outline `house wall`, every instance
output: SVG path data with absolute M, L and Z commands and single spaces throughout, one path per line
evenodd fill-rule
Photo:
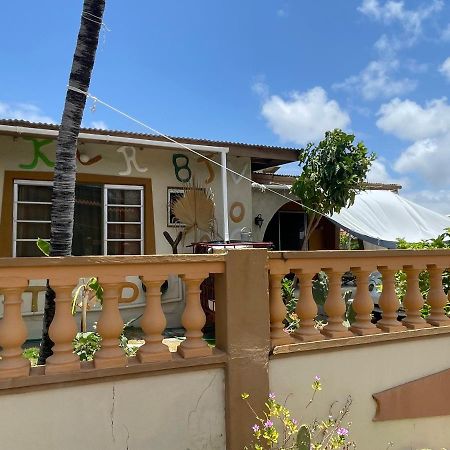
M 112 144 L 86 143 L 82 142 L 78 145 L 79 152 L 90 158 L 101 157 L 99 161 L 91 165 L 84 165 L 77 160 L 77 173 L 127 178 L 127 183 L 134 179 L 151 179 L 155 250 L 157 254 L 171 254 L 172 250 L 162 233 L 167 230 L 174 238 L 180 229 L 167 226 L 167 187 L 184 187 L 186 185 L 177 179 L 177 173 L 182 180 L 187 178 L 189 174 L 184 168 L 178 172 L 173 161 L 175 155 L 183 155 L 176 160 L 176 165 L 181 167 L 187 164 L 190 170 L 191 180 L 211 189 L 216 206 L 215 210 L 218 232 L 223 238 L 223 203 L 220 167 L 208 162 L 194 154 L 186 151 L 161 148 L 150 148 L 130 147 Z M 3 135 L 0 139 L 0 217 L 1 217 L 5 171 L 22 172 L 25 180 L 28 173 L 45 172 L 51 177 L 52 170 L 41 157 L 36 159 L 35 144 L 44 140 L 40 138 L 34 142 L 30 139 Z M 235 175 L 229 173 L 227 179 L 228 187 L 229 219 L 230 235 L 232 239 L 240 239 L 240 230 L 245 227 L 252 228 L 252 195 L 251 184 Z M 177 276 L 172 276 L 169 282 L 169 290 L 162 296 L 163 306 L 169 328 L 179 328 L 181 324 L 181 315 L 184 309 L 183 286 Z M 45 293 L 43 289 L 37 296 L 38 309 L 33 312 L 31 294 L 24 294 L 22 310 L 29 324 L 29 339 L 38 339 L 41 334 L 41 314 L 45 299 Z M 135 318 L 142 314 L 145 302 L 140 281 L 135 279 L 140 292 L 135 302 L 121 307 L 125 322 Z M 228 165 L 231 169 L 248 177 L 251 177 L 251 165 L 249 157 L 228 156 Z M 55 158 L 56 140 L 38 148 L 47 159 L 53 162 Z M 195 240 L 194 233 L 190 232 L 178 247 L 179 252 L 192 253 L 192 248 L 188 245 Z M 11 256 L 11 248 L 12 236 L 1 235 L 4 253 L 0 256 Z M 91 324 L 98 320 L 98 314 L 95 310 L 88 313 L 88 322 Z M 207 233 L 200 231 L 197 236 L 197 240 L 209 240 Z M 45 280 L 35 280 L 30 284 L 45 286 Z M 220 163 L 220 155 L 216 154 L 209 157 Z M 2 303 L 0 309 L 0 317 L 3 313 Z M 124 291 L 124 296 L 132 295 Z M 145 207 L 149 207 L 147 198 Z M 10 184 L 7 189 L 13 189 Z
M 93 158 L 100 154 L 101 160 L 89 166 L 77 162 L 77 173 L 144 178 L 150 178 L 152 184 L 156 254 L 172 253 L 171 247 L 163 236 L 164 230 L 175 236 L 178 230 L 167 226 L 167 187 L 184 187 L 185 185 L 177 179 L 177 173 L 173 160 L 174 155 L 185 155 L 191 174 L 191 179 L 211 189 L 216 203 L 216 217 L 219 234 L 223 236 L 223 200 L 221 190 L 221 179 L 220 168 L 187 151 L 159 148 L 121 146 L 116 144 L 82 143 L 78 145 L 79 152 Z M 9 136 L 0 136 L 0 207 L 3 196 L 4 171 L 43 172 L 52 172 L 51 168 L 39 157 L 34 168 L 24 169 L 19 166 L 32 164 L 35 155 L 34 146 L 31 140 Z M 228 174 L 228 198 L 230 210 L 234 203 L 233 211 L 229 211 L 230 236 L 234 239 L 239 239 L 242 227 L 252 227 L 252 197 L 251 184 L 233 174 Z M 228 165 L 231 169 L 250 178 L 251 171 L 250 158 L 229 156 Z M 50 161 L 54 161 L 56 140 L 39 148 Z M 186 237 L 184 250 L 180 244 L 179 251 L 192 252 L 191 248 L 186 246 L 195 240 L 192 232 Z M 185 168 L 178 172 L 180 179 L 185 179 L 189 176 Z M 186 164 L 185 158 L 178 158 L 177 165 L 181 167 Z M 207 233 L 199 232 L 197 240 L 205 240 Z M 211 157 L 219 163 L 220 158 L 217 154 Z M 208 184 L 204 183 L 211 180 Z
M 93 384 L 82 384 L 50 391 L 37 391 L 1 396 L 3 406 L 0 412 L 0 421 L 7 425 L 2 429 L 1 440 L 2 449 L 27 449 L 45 450 L 52 449 L 77 450 L 81 448 L 101 450 L 129 449 L 138 450 L 158 449 L 177 450 L 221 450 L 225 448 L 224 389 L 224 370 L 211 368 L 206 370 L 174 373 L 141 378 L 130 378 Z
M 325 419 L 329 415 L 330 406 L 336 401 L 332 411 L 337 412 L 350 394 L 352 399 L 349 414 L 343 424 L 351 423 L 351 437 L 357 444 L 358 450 L 368 450 L 392 448 L 394 450 L 439 449 L 448 447 L 450 440 L 449 416 L 383 421 L 373 422 L 376 410 L 376 403 L 371 395 L 390 388 L 447 369 L 450 365 L 450 354 L 448 350 L 450 339 L 448 335 L 420 340 L 399 342 L 395 341 L 367 346 L 344 347 L 286 355 L 270 361 L 269 376 L 271 391 L 275 392 L 280 401 L 289 396 L 287 404 L 293 416 L 305 423 L 310 423 L 315 417 Z M 311 383 L 316 375 L 320 376 L 324 388 L 316 394 L 313 404 L 304 409 L 312 395 Z M 397 401 L 410 401 L 406 398 L 398 398 Z M 389 447 L 388 442 L 393 442 L 393 446 Z

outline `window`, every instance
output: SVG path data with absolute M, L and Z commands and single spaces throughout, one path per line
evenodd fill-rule
M 144 186 L 85 183 L 77 183 L 76 188 L 76 197 L 74 217 L 73 247 L 72 251 L 73 255 L 128 255 L 144 253 Z M 52 182 L 48 181 L 22 180 L 14 180 L 13 216 L 13 256 L 42 256 L 35 243 L 38 238 L 50 240 L 50 225 Z

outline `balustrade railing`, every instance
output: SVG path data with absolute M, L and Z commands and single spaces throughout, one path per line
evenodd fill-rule
M 86 370 L 80 363 L 79 357 L 73 352 L 73 341 L 77 332 L 76 320 L 72 313 L 73 293 L 80 279 L 95 276 L 104 290 L 101 313 L 97 325 L 97 331 L 101 338 L 101 346 L 94 356 L 94 369 L 125 367 L 128 363 L 128 358 L 119 342 L 124 324 L 119 308 L 119 300 L 128 275 L 140 276 L 146 286 L 146 304 L 141 323 L 145 342 L 138 350 L 136 359 L 140 363 L 167 361 L 173 359 L 168 347 L 162 343 L 166 320 L 161 305 L 161 284 L 172 274 L 177 274 L 185 280 L 186 304 L 182 322 L 186 330 L 186 338 L 177 350 L 182 359 L 210 355 L 213 351 L 202 338 L 202 329 L 205 324 L 205 315 L 200 304 L 200 283 L 211 274 L 223 273 L 225 268 L 224 255 L 172 255 L 168 256 L 98 257 L 44 258 L 0 258 L 0 292 L 3 296 L 4 313 L 0 323 L 0 344 L 2 348 L 0 364 L 0 379 L 30 376 L 30 362 L 22 356 L 22 346 L 27 338 L 27 331 L 21 311 L 22 294 L 28 290 L 29 280 L 48 279 L 50 285 L 55 292 L 55 316 L 48 332 L 54 343 L 53 354 L 46 362 L 45 374 L 56 374 Z
M 269 265 L 271 312 L 271 335 L 272 347 L 277 345 L 291 343 L 293 339 L 303 342 L 354 336 L 359 336 L 435 327 L 450 326 L 450 320 L 443 310 L 449 300 L 444 291 L 442 279 L 443 272 L 450 267 L 450 250 L 391 250 L 389 251 L 327 251 L 305 252 L 269 252 Z M 287 310 L 281 298 L 281 279 L 288 273 L 294 273 L 299 281 L 299 295 L 296 310 L 300 325 L 292 335 L 282 335 L 283 323 Z M 312 281 L 316 274 L 323 271 L 328 276 L 328 294 L 324 305 L 327 321 L 321 328 L 314 320 L 319 312 L 313 297 Z M 356 319 L 348 327 L 344 319 L 346 308 L 341 283 L 342 275 L 346 272 L 351 272 L 356 278 L 356 291 L 352 304 Z M 374 272 L 381 272 L 382 290 L 379 300 L 379 306 L 382 311 L 382 319 L 375 323 L 372 317 L 374 303 L 369 292 L 369 275 Z M 395 273 L 402 270 L 406 275 L 406 293 L 401 304 L 396 291 Z M 419 287 L 419 274 L 423 271 L 428 271 L 430 288 L 425 299 Z M 431 310 L 427 317 L 422 317 L 422 310 L 425 300 Z M 402 321 L 398 321 L 398 310 L 402 306 L 406 314 Z
M 145 285 L 146 304 L 141 321 L 144 342 L 133 359 L 133 364 L 171 361 L 173 353 L 162 343 L 166 320 L 161 304 L 161 285 L 173 273 L 183 278 L 185 304 L 182 322 L 185 331 L 185 339 L 177 350 L 180 359 L 203 357 L 212 354 L 212 350 L 201 337 L 206 317 L 201 305 L 201 283 L 211 274 L 226 274 L 227 256 L 223 254 L 203 255 L 43 258 L 0 258 L 0 293 L 3 297 L 4 313 L 0 323 L 0 380 L 31 376 L 30 362 L 22 356 L 22 346 L 27 338 L 27 330 L 21 311 L 22 295 L 29 291 L 29 280 L 47 279 L 56 295 L 55 316 L 49 332 L 54 343 L 53 354 L 39 373 L 47 375 L 123 367 L 131 363 L 119 342 L 124 323 L 118 306 L 128 276 L 139 276 Z M 267 252 L 267 298 L 270 314 L 270 334 L 272 347 L 294 343 L 415 330 L 430 327 L 450 327 L 450 320 L 443 309 L 449 300 L 443 289 L 442 273 L 450 267 L 450 250 L 394 250 L 390 251 L 327 251 L 305 252 Z M 80 279 L 96 276 L 103 289 L 103 303 L 96 329 L 101 338 L 101 348 L 95 353 L 93 363 L 83 365 L 73 350 L 73 341 L 77 331 L 76 319 L 72 314 L 73 292 Z M 292 334 L 285 331 L 286 306 L 282 297 L 282 278 L 292 272 L 299 281 L 299 299 L 295 310 L 301 325 Z M 313 282 L 317 273 L 324 271 L 328 278 L 328 293 L 324 306 L 327 321 L 320 328 L 315 321 L 318 311 L 313 294 Z M 346 306 L 342 297 L 341 276 L 350 271 L 356 277 L 356 291 L 352 305 L 356 316 L 350 325 L 344 322 Z M 373 301 L 369 292 L 369 273 L 380 272 L 382 279 L 382 291 L 378 301 L 383 316 L 375 324 L 372 315 Z M 396 276 L 397 271 L 403 271 L 406 277 L 406 292 L 401 304 L 396 292 Z M 425 300 L 419 288 L 419 280 L 422 270 L 429 273 L 429 290 Z M 249 283 L 241 293 L 243 303 L 253 287 Z M 401 305 L 407 316 L 398 321 L 398 311 Z M 250 272 L 255 269 L 250 266 L 241 268 L 251 280 Z M 423 318 L 422 309 L 426 299 L 429 314 Z M 253 326 L 264 328 L 267 322 Z

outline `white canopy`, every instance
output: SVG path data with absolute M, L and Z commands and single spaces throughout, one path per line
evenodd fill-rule
M 416 204 L 390 191 L 383 191 L 369 190 L 357 194 L 353 205 L 328 217 L 354 236 L 368 242 L 388 248 L 395 248 L 397 239 L 402 238 L 409 242 L 416 242 L 434 238 L 443 233 L 445 229 L 450 227 L 450 218 Z

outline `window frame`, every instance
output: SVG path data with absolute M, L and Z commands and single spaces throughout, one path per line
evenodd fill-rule
M 142 202 L 143 214 L 142 218 L 143 226 L 143 234 L 141 234 L 144 243 L 141 246 L 143 254 L 150 255 L 155 253 L 155 233 L 153 207 L 152 182 L 150 178 L 142 178 L 102 175 L 83 173 L 77 173 L 77 182 L 81 183 L 105 185 L 116 185 L 122 188 L 125 186 L 137 186 L 142 187 Z M 13 235 L 15 227 L 13 222 L 14 208 L 14 181 L 22 180 L 28 182 L 52 182 L 53 178 L 53 172 L 19 171 L 4 171 L 2 199 L 1 207 L 0 228 L 0 257 L 9 257 L 13 256 Z

